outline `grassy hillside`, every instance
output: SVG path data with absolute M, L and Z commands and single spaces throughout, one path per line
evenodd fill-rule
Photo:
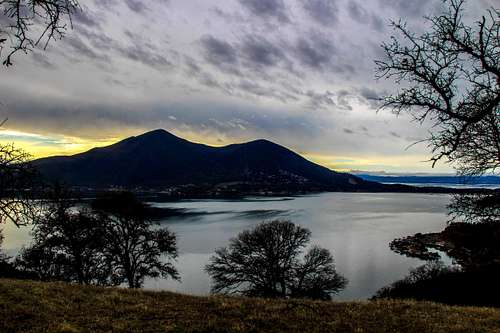
M 296 301 L 277 301 L 258 299 L 215 297 L 196 297 L 163 292 L 150 292 L 75 286 L 61 283 L 46 283 L 0 280 L 0 333 L 17 332 L 177 332 L 376 332 L 500 332 L 500 309 L 455 307 L 434 304 L 402 301 L 353 302 L 347 303 Z

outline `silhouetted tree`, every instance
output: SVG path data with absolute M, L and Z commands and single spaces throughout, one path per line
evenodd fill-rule
M 500 165 L 500 46 L 499 42 L 500 20 L 500 10 L 492 8 L 473 26 L 467 26 L 463 20 L 464 0 L 444 0 L 448 10 L 440 15 L 427 18 L 430 27 L 428 32 L 418 35 L 409 30 L 406 24 L 401 21 L 391 23 L 398 34 L 392 37 L 391 42 L 383 44 L 387 59 L 376 61 L 379 78 L 390 78 L 403 87 L 397 94 L 385 97 L 383 107 L 391 109 L 398 114 L 404 112 L 409 113 L 418 121 L 430 120 L 434 124 L 429 140 L 433 153 L 432 160 L 434 165 L 438 160 L 445 158 L 454 164 L 461 173 L 476 175 L 497 170 Z
M 497 191 L 489 194 L 480 193 L 472 194 L 458 194 L 454 196 L 451 202 L 448 206 L 450 215 L 452 216 L 451 222 L 483 223 L 489 223 L 500 222 L 500 192 Z
M 130 288 L 140 288 L 146 277 L 158 278 L 159 277 L 179 279 L 178 272 L 170 261 L 177 257 L 176 235 L 165 228 L 161 228 L 148 217 L 146 206 L 131 193 L 125 192 L 114 194 L 108 197 L 97 199 L 93 204 L 93 208 L 99 211 L 105 226 L 105 236 L 106 244 L 105 248 L 107 259 L 113 270 L 113 275 L 119 277 L 127 283 Z
M 51 40 L 59 39 L 63 37 L 67 27 L 71 22 L 71 17 L 79 7 L 78 1 L 74 0 L 0 0 L 0 55 L 2 56 L 4 65 L 8 66 L 12 65 L 12 58 L 16 53 L 21 52 L 26 53 L 39 46 L 45 49 Z M 8 46 L 8 50 L 5 57 L 1 55 L 1 51 Z
M 54 248 L 43 243 L 35 243 L 26 248 L 23 248 L 20 253 L 16 258 L 15 265 L 21 272 L 32 275 L 35 279 L 43 281 L 71 281 L 72 273 L 68 263 L 67 257 L 64 253 L 60 253 Z
M 485 306 L 496 307 L 500 306 L 500 287 L 498 283 L 500 276 L 500 269 L 498 265 L 483 266 L 472 270 L 463 270 L 457 267 L 449 267 L 438 261 L 434 261 L 419 267 L 411 270 L 408 276 L 381 289 L 374 295 L 373 299 L 405 299 L 438 302 L 454 305 Z
M 396 94 L 385 97 L 383 108 L 388 108 L 399 114 L 403 112 L 411 114 L 415 119 L 421 122 L 428 120 L 433 124 L 429 141 L 433 155 L 431 159 L 433 165 L 443 158 L 452 163 L 461 174 L 471 176 L 481 175 L 487 172 L 497 173 L 500 163 L 500 35 L 500 9 L 491 8 L 474 26 L 467 26 L 463 20 L 465 0 L 445 0 L 446 11 L 442 15 L 426 18 L 430 26 L 429 31 L 419 35 L 411 31 L 403 21 L 391 23 L 399 36 L 391 37 L 391 42 L 382 45 L 387 59 L 376 61 L 378 77 L 392 79 L 400 85 L 404 87 Z M 498 199 L 498 195 L 480 194 L 469 196 L 456 195 L 449 208 L 456 222 L 458 217 L 467 222 L 477 222 L 484 219 L 485 214 L 494 211 L 498 212 L 498 207 L 485 207 L 484 203 L 495 203 Z M 485 208 L 482 212 L 478 211 L 479 207 Z
M 37 211 L 38 206 L 33 203 L 30 199 L 35 187 L 37 178 L 37 172 L 29 162 L 30 155 L 11 144 L 6 145 L 0 145 L 0 223 L 10 220 L 18 226 L 28 223 L 33 217 Z
M 92 284 L 99 285 L 117 285 L 122 281 L 111 274 L 112 270 L 105 254 L 105 229 L 98 215 L 82 208 L 76 208 L 69 192 L 57 188 L 51 200 L 44 208 L 45 214 L 41 217 L 33 221 L 33 244 L 22 252 L 17 261 L 18 266 L 26 271 L 35 273 L 41 280 L 63 280 L 88 285 Z
M 291 297 L 321 299 L 329 299 L 346 285 L 347 281 L 336 272 L 333 259 L 329 251 L 318 247 L 311 248 L 301 262 L 299 258 L 305 246 L 309 243 L 311 234 L 309 230 L 296 225 L 288 221 L 276 221 L 260 223 L 255 229 L 242 232 L 235 238 L 231 240 L 228 247 L 218 249 L 205 269 L 213 279 L 212 292 L 239 293 L 249 296 L 269 297 L 276 298 Z
M 326 249 L 314 246 L 306 254 L 302 263 L 298 263 L 294 271 L 293 277 L 290 288 L 291 290 L 290 296 L 296 298 L 308 298 L 326 300 L 331 299 L 331 295 L 335 294 L 346 286 L 347 280 L 336 272 L 332 254 Z

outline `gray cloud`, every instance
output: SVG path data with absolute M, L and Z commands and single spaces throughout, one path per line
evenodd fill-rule
M 163 127 L 167 129 L 183 128 L 194 131 L 237 137 L 248 135 L 269 137 L 271 133 L 291 131 L 305 135 L 313 136 L 318 133 L 319 129 L 312 119 L 303 114 L 295 114 L 273 113 L 254 106 L 239 106 L 216 103 L 212 104 L 190 105 L 173 102 L 169 104 L 139 103 L 125 103 L 103 102 L 56 98 L 48 95 L 33 96 L 28 100 L 21 94 L 15 93 L 10 89 L 3 89 L 4 93 L 1 97 L 9 107 L 9 126 L 30 132 L 46 133 L 57 133 L 73 137 L 77 132 L 80 137 L 94 138 L 102 132 L 109 136 L 124 135 L 123 129 L 127 129 L 126 133 L 139 132 L 143 129 Z M 242 129 L 249 133 L 241 134 Z
M 267 19 L 271 18 L 276 19 L 282 22 L 289 22 L 290 20 L 287 14 L 287 11 L 284 0 L 239 0 L 240 4 L 245 8 L 252 14 L 258 17 Z
M 304 0 L 302 3 L 303 7 L 310 17 L 325 26 L 332 26 L 336 24 L 338 19 L 338 8 L 336 0 Z
M 384 95 L 388 93 L 386 92 L 379 92 L 371 88 L 364 86 L 359 89 L 359 94 L 361 99 L 370 106 L 371 109 L 378 109 L 382 104 Z
M 89 0 L 84 2 L 85 10 L 74 17 L 74 30 L 68 30 L 66 38 L 51 44 L 47 51 L 38 50 L 29 57 L 19 56 L 15 67 L 2 72 L 3 81 L 0 85 L 0 99 L 9 102 L 4 114 L 10 118 L 9 127 L 34 133 L 56 133 L 81 137 L 97 138 L 135 134 L 147 129 L 162 127 L 182 133 L 199 133 L 226 142 L 261 137 L 269 138 L 304 151 L 327 155 L 350 156 L 363 153 L 373 160 L 375 155 L 407 154 L 404 140 L 395 140 L 391 130 L 405 138 L 421 138 L 427 136 L 427 128 L 410 124 L 405 117 L 395 118 L 388 112 L 374 112 L 379 105 L 379 97 L 398 88 L 387 81 L 373 81 L 373 59 L 384 57 L 378 45 L 389 38 L 391 31 L 384 28 L 387 21 L 407 18 L 412 28 L 418 31 L 424 27 L 422 15 L 433 12 L 441 1 L 374 0 L 222 0 L 214 2 L 200 0 L 170 1 L 167 9 L 164 0 Z M 479 0 L 470 4 L 472 14 L 482 11 L 482 3 L 493 4 L 494 0 Z M 425 154 L 424 147 L 416 152 Z
M 72 17 L 73 23 L 74 21 L 75 26 L 83 25 L 89 27 L 99 27 L 100 25 L 100 19 L 93 13 L 89 10 L 87 9 L 83 9 L 85 10 L 80 10 L 75 12 Z
M 337 105 L 335 101 L 336 97 L 337 96 L 333 93 L 329 91 L 323 92 L 325 93 L 320 93 L 309 90 L 306 94 L 309 98 L 309 104 L 310 108 L 315 109 L 323 109 L 333 107 Z
M 245 58 L 251 65 L 262 66 L 274 66 L 279 62 L 287 60 L 284 51 L 274 44 L 265 39 L 260 36 L 250 35 L 245 38 L 241 47 L 241 51 Z
M 312 32 L 309 39 L 299 38 L 295 46 L 295 53 L 300 63 L 311 68 L 322 69 L 332 63 L 332 58 L 335 56 L 337 51 L 331 40 L 323 37 Z
M 360 4 L 354 0 L 350 0 L 347 6 L 348 12 L 351 18 L 359 23 L 364 24 L 368 24 L 374 29 L 379 32 L 383 31 L 385 27 L 383 19 L 382 19 L 373 13 L 371 13 Z
M 74 59 L 78 59 L 84 57 L 88 58 L 88 59 L 108 62 L 111 60 L 107 54 L 103 54 L 96 51 L 91 47 L 84 41 L 79 37 L 77 35 L 73 35 L 66 38 L 64 43 L 71 48 L 74 53 Z
M 50 69 L 53 70 L 57 68 L 57 66 L 52 62 L 51 62 L 47 56 L 39 51 L 36 51 L 31 54 L 32 59 L 40 66 L 46 69 Z
M 130 10 L 137 13 L 144 13 L 148 8 L 144 3 L 144 1 L 138 0 L 124 0 L 125 3 Z
M 229 43 L 221 39 L 217 38 L 213 36 L 204 36 L 201 40 L 201 44 L 204 50 L 205 58 L 207 61 L 214 65 L 224 68 L 228 66 L 232 66 L 237 65 L 238 61 L 237 53 L 234 47 Z
M 432 2 L 431 0 L 420 0 L 416 1 L 398 0 L 379 0 L 380 4 L 385 8 L 391 8 L 397 11 L 404 19 L 409 18 L 419 18 L 426 13 L 428 13 L 429 7 Z

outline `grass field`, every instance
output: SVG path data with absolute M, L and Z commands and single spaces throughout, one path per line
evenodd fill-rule
M 110 288 L 84 287 L 62 283 L 45 283 L 10 280 L 0 280 L 0 332 L 51 332 L 55 333 L 92 332 L 281 332 L 473 332 L 500 332 L 500 309 L 444 306 L 432 303 L 405 301 L 347 302 L 321 302 L 286 300 L 275 300 L 219 297 L 197 297 L 164 292 L 149 292 Z

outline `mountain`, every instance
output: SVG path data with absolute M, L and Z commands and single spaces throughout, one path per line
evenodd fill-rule
M 34 161 L 34 165 L 46 179 L 65 183 L 70 185 L 100 188 L 115 186 L 123 187 L 162 188 L 189 184 L 213 186 L 244 184 L 254 190 L 284 190 L 288 189 L 300 191 L 325 190 L 338 191 L 352 191 L 373 189 L 378 187 L 378 183 L 370 182 L 349 174 L 336 172 L 311 162 L 290 150 L 284 147 L 266 140 L 258 140 L 240 144 L 234 144 L 222 147 L 215 147 L 194 143 L 178 137 L 164 130 L 156 130 L 137 136 L 131 137 L 110 146 L 92 149 L 86 152 L 71 156 L 60 156 L 44 158 Z

